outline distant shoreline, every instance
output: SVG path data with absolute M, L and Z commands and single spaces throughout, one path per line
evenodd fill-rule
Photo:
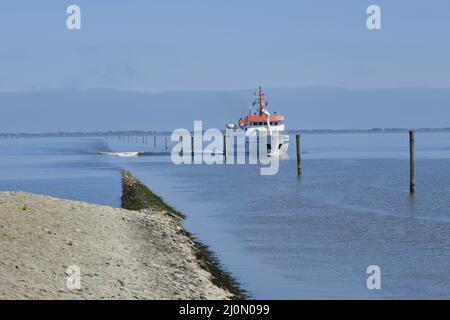
M 63 137 L 110 137 L 133 136 L 141 136 L 145 135 L 158 136 L 170 136 L 172 131 L 148 131 L 132 130 L 130 131 L 118 131 L 96 132 L 73 132 L 27 133 L 0 133 L 0 138 L 40 138 Z M 412 129 L 400 128 L 373 128 L 371 129 L 310 129 L 304 130 L 300 129 L 286 130 L 290 134 L 294 134 L 298 133 L 305 134 L 385 134 L 406 133 Z M 419 133 L 446 133 L 450 132 L 450 128 L 416 128 L 415 131 Z

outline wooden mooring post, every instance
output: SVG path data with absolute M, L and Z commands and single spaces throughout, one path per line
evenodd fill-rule
M 225 133 L 223 143 L 223 154 L 226 159 L 227 153 L 227 137 Z
M 416 187 L 415 176 L 416 172 L 415 167 L 415 133 L 414 129 L 409 131 L 410 149 L 410 193 L 414 195 Z
M 302 174 L 302 166 L 301 149 L 301 138 L 300 134 L 297 134 L 296 137 L 296 146 L 297 164 L 297 172 L 298 176 L 301 176 Z
M 192 135 L 191 140 L 191 164 L 194 164 L 195 153 L 194 146 L 194 138 Z

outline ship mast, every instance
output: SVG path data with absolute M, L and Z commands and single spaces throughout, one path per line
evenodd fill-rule
M 262 92 L 262 88 L 260 85 L 259 90 L 259 116 L 262 116 L 263 115 L 264 103 L 264 93 Z

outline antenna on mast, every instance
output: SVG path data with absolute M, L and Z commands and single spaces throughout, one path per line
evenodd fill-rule
M 259 86 L 259 115 L 261 116 L 263 115 L 264 103 L 264 93 L 262 92 L 262 88 L 263 87 Z

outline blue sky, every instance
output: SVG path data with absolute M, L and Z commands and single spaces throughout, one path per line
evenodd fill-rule
M 450 88 L 450 2 L 446 0 L 407 0 L 385 1 L 345 0 L 277 1 L 231 0 L 223 1 L 207 0 L 173 1 L 169 0 L 135 1 L 78 0 L 66 1 L 57 0 L 29 1 L 17 0 L 2 3 L 0 14 L 0 92 L 30 91 L 69 88 L 79 89 L 100 88 L 141 91 L 235 89 L 252 88 L 259 84 L 271 87 L 323 86 L 366 89 L 414 86 L 441 88 Z M 70 31 L 66 29 L 66 6 L 77 3 L 82 9 L 82 31 Z M 382 31 L 369 31 L 366 27 L 366 7 L 371 4 L 379 4 L 382 10 Z

